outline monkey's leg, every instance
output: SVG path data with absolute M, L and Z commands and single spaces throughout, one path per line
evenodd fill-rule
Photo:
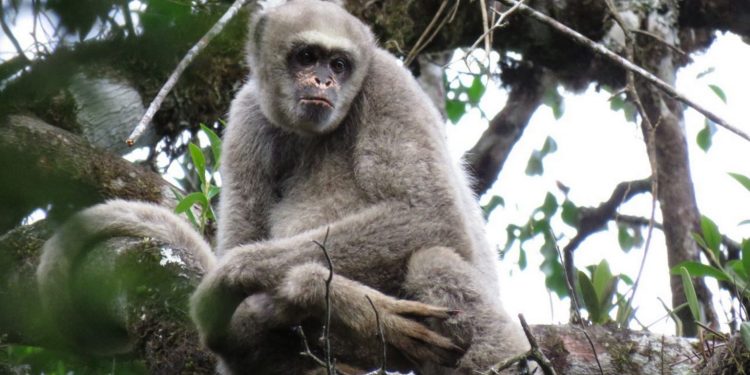
M 489 295 L 487 288 L 483 287 L 479 271 L 464 260 L 453 249 L 442 247 L 434 247 L 417 251 L 410 259 L 404 288 L 410 297 L 425 303 L 442 306 L 462 311 L 446 320 L 440 321 L 431 326 L 435 331 L 450 338 L 457 344 L 468 349 L 460 361 L 457 369 L 450 369 L 431 363 L 425 363 L 421 368 L 421 373 L 433 375 L 444 374 L 472 374 L 476 371 L 485 371 L 492 365 L 506 358 L 519 354 L 518 348 L 528 347 L 518 325 L 514 323 L 500 305 L 499 296 Z

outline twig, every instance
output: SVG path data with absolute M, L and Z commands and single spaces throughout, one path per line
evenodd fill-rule
M 381 361 L 380 374 L 386 374 L 387 352 L 387 347 L 382 325 L 380 320 L 380 316 L 378 311 L 370 297 L 366 294 L 366 298 L 370 304 L 375 314 L 376 322 L 378 329 L 378 335 L 381 340 L 382 350 L 382 356 Z
M 494 14 L 500 15 L 499 17 L 489 29 L 485 28 L 484 30 L 484 34 L 479 37 L 472 45 L 468 50 L 473 50 L 482 40 L 487 38 L 493 31 L 504 26 L 504 22 L 507 17 L 514 13 L 525 0 L 521 0 L 515 5 L 514 5 L 504 12 L 500 12 L 492 8 Z
M 522 314 L 518 314 L 519 319 L 523 330 L 531 346 L 530 354 L 529 358 L 530 358 L 537 362 L 542 368 L 543 373 L 546 375 L 556 375 L 554 368 L 549 360 L 540 349 L 538 344 Z
M 661 43 L 675 52 L 683 56 L 689 55 L 684 51 L 678 47 L 668 42 L 662 38 L 655 34 L 645 30 L 637 29 L 629 29 L 631 32 L 647 36 Z
M 136 32 L 134 26 L 131 14 L 129 7 L 129 0 L 122 0 L 120 1 L 126 25 L 128 31 L 129 37 L 133 38 L 136 36 Z
M 417 56 L 434 38 L 437 34 L 447 23 L 452 21 L 456 14 L 460 5 L 460 0 L 455 0 L 453 7 L 440 22 L 436 27 L 435 25 L 440 15 L 441 15 L 448 3 L 447 0 L 444 0 L 441 5 L 438 11 L 413 47 L 404 61 L 404 66 L 408 66 Z M 431 31 L 431 33 L 427 33 Z
M 326 364 L 328 375 L 334 375 L 335 371 L 335 367 L 333 364 L 331 356 L 330 337 L 331 308 L 330 291 L 331 284 L 334 272 L 332 262 L 327 250 L 326 245 L 328 239 L 330 228 L 327 228 L 325 236 L 322 244 L 317 241 L 312 241 L 320 247 L 323 252 L 327 262 L 329 270 L 329 275 L 326 281 L 325 302 L 325 318 L 324 333 Z
M 160 107 L 167 95 L 175 86 L 181 75 L 190 63 L 202 52 L 212 39 L 222 31 L 226 25 L 239 11 L 242 6 L 250 0 L 236 0 L 216 23 L 211 28 L 187 53 L 179 63 L 150 105 L 136 127 L 125 142 L 132 147 L 145 130 L 153 118 L 156 112 Z
M 304 351 L 299 354 L 309 358 L 321 367 L 327 368 L 326 362 L 321 359 L 314 354 L 311 350 L 308 343 L 306 336 L 302 327 L 300 326 L 296 326 L 292 328 L 298 335 L 302 341 L 304 347 Z M 334 369 L 336 375 L 352 375 L 347 372 L 342 371 L 337 369 Z
M 538 364 L 545 375 L 557 375 L 557 374 L 551 362 L 541 350 L 522 313 L 518 315 L 522 328 L 531 347 L 528 351 L 506 359 L 492 366 L 489 370 L 481 373 L 486 375 L 493 374 L 498 374 L 503 370 L 510 368 L 514 364 L 519 363 L 525 360 L 532 360 Z
M 744 139 L 750 142 L 750 135 L 739 129 L 733 126 L 717 115 L 680 93 L 667 83 L 663 81 L 651 73 L 630 61 L 616 54 L 600 44 L 589 39 L 576 31 L 549 17 L 515 0 L 499 0 L 508 5 L 519 5 L 520 9 L 525 12 L 533 18 L 552 27 L 580 44 L 605 57 L 614 63 L 627 70 L 632 71 L 672 97 L 680 101 L 693 108 L 718 125 L 734 133 Z

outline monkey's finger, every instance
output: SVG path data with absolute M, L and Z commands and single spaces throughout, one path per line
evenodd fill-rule
M 422 317 L 429 317 L 441 319 L 447 319 L 460 313 L 460 311 L 427 304 L 415 301 L 403 300 L 398 300 L 392 311 L 400 315 L 410 315 Z
M 388 338 L 390 343 L 409 359 L 417 363 L 431 362 L 449 367 L 455 367 L 460 359 L 464 355 L 464 350 L 452 344 L 447 347 L 437 346 L 419 339 L 398 333 Z

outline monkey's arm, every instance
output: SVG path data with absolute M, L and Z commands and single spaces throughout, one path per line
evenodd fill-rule
M 221 170 L 222 188 L 219 202 L 217 244 L 216 252 L 219 257 L 228 249 L 244 244 L 258 241 L 267 237 L 267 217 L 268 207 L 274 199 L 271 185 L 275 144 L 278 137 L 273 134 L 274 130 L 260 112 L 255 98 L 257 94 L 253 85 L 245 84 L 237 96 L 230 110 L 228 125 L 223 136 Z

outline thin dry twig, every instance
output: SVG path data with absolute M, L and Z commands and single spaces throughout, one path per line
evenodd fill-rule
M 520 10 L 525 12 L 533 18 L 555 29 L 580 44 L 603 56 L 612 62 L 627 70 L 632 71 L 664 92 L 674 98 L 693 108 L 718 125 L 734 133 L 745 140 L 750 141 L 750 135 L 725 120 L 679 92 L 670 85 L 646 70 L 627 59 L 622 57 L 611 51 L 602 45 L 591 40 L 581 34 L 546 15 L 538 11 L 515 0 L 498 0 L 508 5 L 519 5 Z
M 380 318 L 379 312 L 371 299 L 368 295 L 365 296 L 372 308 L 374 312 L 376 320 L 376 323 L 378 327 L 378 336 L 381 340 L 382 350 L 381 364 L 379 374 L 386 374 L 387 352 L 387 347 L 382 325 Z
M 330 228 L 327 228 L 322 244 L 317 241 L 313 241 L 323 252 L 326 259 L 329 270 L 329 275 L 325 283 L 326 284 L 325 297 L 325 322 L 324 329 L 325 355 L 326 359 L 325 362 L 328 375 L 335 375 L 335 367 L 332 360 L 330 341 L 331 304 L 330 294 L 331 284 L 334 273 L 332 261 L 328 253 L 326 246 L 330 230 Z
M 460 5 L 460 0 L 456 0 L 452 8 L 438 24 L 438 20 L 440 16 L 444 11 L 448 4 L 448 0 L 444 0 L 441 5 L 436 14 L 420 36 L 420 37 L 404 60 L 404 66 L 409 66 L 419 54 L 434 38 L 438 33 L 447 23 L 452 21 L 456 14 Z
M 200 40 L 190 49 L 179 63 L 150 105 L 145 113 L 126 141 L 127 145 L 132 147 L 143 133 L 168 94 L 174 87 L 184 71 L 190 64 L 206 47 L 214 37 L 220 33 L 231 19 L 239 12 L 240 8 L 251 0 L 236 0 L 222 16 Z
M 29 61 L 18 41 L 12 33 L 9 27 L 5 21 L 4 7 L 0 3 L 0 26 L 8 38 L 11 42 L 19 56 L 21 58 L 26 61 Z
M 490 369 L 480 374 L 489 375 L 493 375 L 498 374 L 502 371 L 509 368 L 515 364 L 527 360 L 532 360 L 538 364 L 544 375 L 557 375 L 557 374 L 551 362 L 541 350 L 522 313 L 518 315 L 523 330 L 529 343 L 531 348 L 527 351 L 523 353 L 506 359 L 494 365 Z

